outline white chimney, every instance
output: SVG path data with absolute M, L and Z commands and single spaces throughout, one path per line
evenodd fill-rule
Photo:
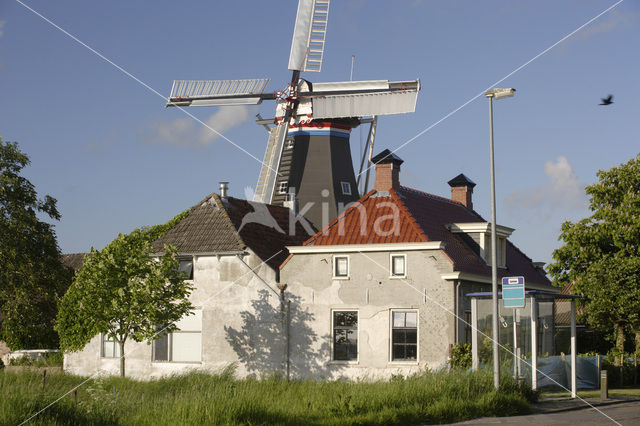
M 228 196 L 228 186 L 229 182 L 224 181 L 220 181 L 219 184 L 220 197 L 224 200 L 226 200 Z

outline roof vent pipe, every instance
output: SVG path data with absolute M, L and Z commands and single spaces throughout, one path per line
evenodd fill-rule
M 220 183 L 219 181 L 219 186 L 220 196 L 221 198 L 226 200 L 228 196 L 228 183 L 230 182 L 222 181 Z

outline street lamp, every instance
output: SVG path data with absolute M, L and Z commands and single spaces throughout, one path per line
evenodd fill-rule
M 497 259 L 496 228 L 496 211 L 495 188 L 494 142 L 493 133 L 493 99 L 500 99 L 514 96 L 516 90 L 512 88 L 496 88 L 485 91 L 485 95 L 489 100 L 490 124 L 490 165 L 491 187 L 491 256 L 492 278 L 492 328 L 493 350 L 494 384 L 495 389 L 499 390 L 500 375 L 499 352 L 498 298 L 497 275 Z

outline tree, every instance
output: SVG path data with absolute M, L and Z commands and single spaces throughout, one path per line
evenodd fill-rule
M 38 213 L 59 221 L 60 215 L 56 207 L 56 200 L 48 195 L 42 199 L 38 198 L 34 185 L 27 179 L 20 175 L 23 169 L 30 164 L 29 157 L 20 150 L 16 142 L 3 143 L 0 137 L 0 337 L 13 349 L 58 347 L 58 337 L 54 330 L 53 325 L 57 310 L 56 301 L 64 292 L 71 282 L 72 272 L 62 265 L 60 252 L 52 225 L 38 219 Z
M 562 224 L 560 239 L 564 244 L 552 254 L 555 261 L 548 267 L 555 284 L 563 286 L 573 282 L 577 291 L 585 296 L 580 303 L 585 307 L 588 323 L 594 328 L 609 332 L 614 336 L 618 351 L 624 352 L 625 330 L 636 332 L 636 343 L 640 334 L 640 155 L 626 163 L 606 171 L 600 170 L 597 175 L 600 181 L 586 187 L 586 192 L 590 197 L 590 208 L 592 215 L 575 223 L 568 221 Z
M 60 337 L 61 348 L 66 351 L 81 350 L 97 333 L 103 333 L 120 345 L 120 375 L 125 377 L 125 344 L 129 338 L 139 343 L 145 340 L 149 343 L 160 333 L 169 333 L 176 329 L 175 322 L 192 311 L 193 307 L 187 299 L 193 287 L 183 280 L 185 274 L 179 271 L 175 247 L 165 245 L 165 252 L 158 261 L 151 256 L 151 241 L 164 232 L 167 228 L 162 226 L 148 229 L 137 229 L 127 235 L 121 234 L 101 251 L 93 249 L 85 258 L 83 264 L 70 288 L 61 300 L 56 327 Z

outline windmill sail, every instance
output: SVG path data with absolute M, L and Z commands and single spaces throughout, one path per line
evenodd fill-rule
M 260 104 L 263 98 L 262 94 L 270 79 L 265 78 L 261 79 L 223 80 L 174 80 L 172 88 L 167 106 L 210 106 L 233 105 L 241 105 Z
M 322 63 L 325 42 L 330 0 L 299 0 L 299 1 L 290 54 L 288 69 L 294 71 L 313 71 L 320 72 Z
M 263 161 L 254 196 L 254 201 L 270 203 L 273 195 L 277 176 L 277 172 L 283 145 L 287 132 L 284 125 L 279 125 L 271 129 Z
M 400 82 L 390 82 L 382 80 L 370 81 L 341 82 L 333 83 L 313 83 L 313 118 L 318 119 L 348 117 L 374 116 L 415 112 L 418 93 L 420 86 L 419 80 Z

